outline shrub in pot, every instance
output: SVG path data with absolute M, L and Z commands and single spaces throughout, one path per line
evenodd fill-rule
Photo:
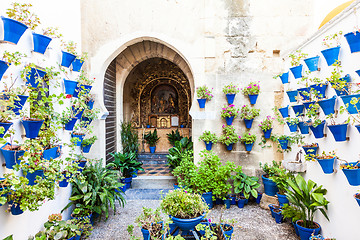
M 252 108 L 244 104 L 240 110 L 240 118 L 244 120 L 246 128 L 250 129 L 252 127 L 252 123 L 255 117 L 259 116 L 260 114 L 260 109 L 258 109 Z
M 199 137 L 199 141 L 204 141 L 204 142 L 206 146 L 206 150 L 211 150 L 213 144 L 217 142 L 218 140 L 218 139 L 215 133 L 213 133 L 209 131 L 204 131 L 202 135 Z
M 262 177 L 263 182 L 264 186 L 264 193 L 269 196 L 275 196 L 278 191 L 278 186 L 277 188 L 276 183 L 271 180 L 270 177 L 274 176 L 277 172 L 276 173 L 276 169 L 280 167 L 280 164 L 275 161 L 273 161 L 271 165 L 267 163 L 264 164 L 260 163 L 260 167 L 265 173 Z
M 203 86 L 199 87 L 196 88 L 197 98 L 199 99 L 197 99 L 200 108 L 205 108 L 205 104 L 208 99 L 210 101 L 213 97 L 214 96 L 211 91 L 210 91 L 206 85 Z
M 173 147 L 169 149 L 169 154 L 167 155 L 168 165 L 169 165 L 171 169 L 175 169 L 179 165 L 182 160 L 184 156 L 188 155 L 188 153 L 191 157 L 193 153 L 193 143 L 191 140 L 191 136 L 190 139 L 186 137 L 185 137 L 180 140 L 181 141 L 176 141 Z
M 244 199 L 249 199 L 251 195 L 252 197 L 256 198 L 258 197 L 258 193 L 256 189 L 260 187 L 260 185 L 258 182 L 259 178 L 254 176 L 248 176 L 242 172 L 241 166 L 239 166 L 236 170 L 236 174 L 231 177 L 234 181 L 233 183 L 234 185 L 234 190 L 235 194 L 238 194 L 240 199 L 240 194 L 241 194 L 246 198 Z
M 219 138 L 219 142 L 225 145 L 226 145 L 227 150 L 231 151 L 233 147 L 233 144 L 238 142 L 239 141 L 239 137 L 235 132 L 235 128 L 232 126 L 227 126 L 223 125 L 222 128 L 223 133 L 222 134 Z
M 143 235 L 143 239 L 161 239 L 162 236 L 164 232 L 163 231 L 163 222 L 160 213 L 160 209 L 158 208 L 154 210 L 150 208 L 143 207 L 141 215 L 138 216 L 135 221 L 141 229 L 142 235 Z M 129 232 L 129 227 L 128 230 Z
M 227 106 L 223 106 L 223 107 L 221 111 L 221 117 L 222 119 L 226 119 L 226 124 L 228 125 L 232 125 L 234 117 L 235 119 L 239 113 L 239 109 L 234 107 L 236 106 L 232 104 L 231 104 Z
M 256 140 L 256 135 L 254 135 L 248 132 L 247 132 L 245 133 L 244 133 L 242 137 L 240 135 L 239 137 L 241 142 L 245 144 L 246 151 L 250 152 L 251 151 L 254 144 Z
M 234 100 L 236 95 L 240 90 L 237 86 L 232 83 L 231 84 L 224 86 L 222 90 L 224 94 L 226 94 L 227 101 L 229 105 L 232 104 L 233 104 Z
M 274 181 L 279 190 L 276 194 L 278 198 L 279 205 L 282 207 L 285 204 L 289 203 L 289 201 L 286 196 L 285 194 L 288 187 L 287 180 L 294 177 L 292 173 L 285 171 L 287 170 L 278 164 L 274 164 L 273 167 L 272 171 L 274 171 L 274 172 L 271 177 L 268 178 Z
M 254 82 L 250 82 L 250 84 L 246 87 L 242 89 L 244 95 L 249 97 L 250 103 L 251 105 L 256 104 L 257 99 L 260 92 L 260 82 L 256 83 Z
M 89 153 L 91 147 L 95 142 L 97 139 L 97 137 L 95 136 L 93 136 L 89 138 L 83 140 L 81 144 L 82 148 L 82 151 L 85 153 Z
M 146 142 L 149 146 L 151 154 L 152 153 L 154 153 L 156 149 L 156 143 L 159 141 L 160 137 L 158 137 L 156 128 L 153 132 L 149 132 L 144 135 L 144 138 Z
M 267 116 L 264 120 L 260 122 L 259 126 L 263 132 L 264 133 L 264 137 L 265 139 L 269 139 L 271 137 L 271 133 L 272 131 L 274 118 L 270 116 Z

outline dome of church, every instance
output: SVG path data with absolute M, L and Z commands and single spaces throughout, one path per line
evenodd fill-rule
M 344 3 L 340 5 L 334 9 L 324 18 L 319 27 L 319 29 L 323 26 L 328 22 L 331 20 L 345 9 L 356 0 L 351 0 L 353 1 L 349 1 Z

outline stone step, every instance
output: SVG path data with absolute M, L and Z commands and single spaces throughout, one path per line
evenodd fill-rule
M 173 185 L 176 181 L 175 177 L 171 176 L 138 176 L 138 177 L 132 179 L 131 189 L 135 190 L 136 189 L 173 189 Z
M 128 200 L 161 200 L 161 198 L 162 194 L 166 194 L 170 189 L 128 189 L 125 193 L 125 199 Z
M 160 153 L 152 154 L 148 153 L 138 154 L 138 160 L 143 163 L 146 164 L 167 164 L 167 157 L 168 153 Z

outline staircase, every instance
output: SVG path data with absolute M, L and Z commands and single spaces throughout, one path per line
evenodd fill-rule
M 129 200 L 141 199 L 142 200 L 160 200 L 162 191 L 165 195 L 169 190 L 173 189 L 173 185 L 176 181 L 174 176 L 170 173 L 170 169 L 167 165 L 167 153 L 143 153 L 138 155 L 138 160 L 142 162 L 143 164 L 144 171 L 138 173 L 138 177 L 133 178 L 131 188 L 126 191 L 126 199 Z

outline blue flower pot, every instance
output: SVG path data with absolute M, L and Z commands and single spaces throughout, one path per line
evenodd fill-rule
M 307 101 L 310 100 L 310 88 L 306 87 L 305 88 L 301 88 L 297 89 L 298 92 L 303 101 Z
M 245 145 L 246 151 L 250 152 L 251 151 L 254 144 L 255 143 L 247 144 L 245 142 Z
M 292 90 L 294 91 L 288 91 L 286 92 L 288 96 L 290 102 L 295 102 L 297 101 L 296 98 L 298 94 L 298 91 L 296 90 Z
M 208 193 L 203 193 L 202 196 L 203 199 L 206 204 L 208 205 L 209 209 L 213 208 L 212 192 L 206 192 Z
M 348 112 L 351 114 L 356 114 L 358 113 L 357 109 L 359 109 L 360 111 L 360 100 L 355 106 L 350 103 L 351 99 L 355 97 L 356 98 L 360 98 L 360 94 L 355 94 L 353 95 L 341 96 L 341 98 L 345 106 L 346 106 L 347 103 L 349 105 L 346 107 Z
M 263 129 L 264 137 L 265 139 L 269 139 L 271 136 L 272 129 L 271 129 L 264 131 Z
M 350 48 L 351 53 L 358 52 L 360 51 L 360 32 L 358 31 L 356 31 L 354 35 L 354 32 L 350 32 L 344 35 L 344 36 L 346 39 Z
M 25 120 L 21 120 L 22 123 L 25 129 L 26 137 L 32 139 L 36 138 L 38 135 L 41 127 L 44 121 L 45 120 L 33 121 Z
M 281 209 L 277 209 L 277 211 L 274 210 L 276 209 L 272 210 L 274 214 L 275 220 L 276 223 L 278 224 L 282 223 L 283 219 L 283 217 Z
M 360 206 L 360 194 L 359 193 L 355 193 L 357 194 L 354 194 L 354 197 L 359 206 Z
M 249 94 L 248 96 L 250 101 L 250 105 L 251 103 L 252 105 L 256 104 L 257 98 L 258 98 L 258 94 L 252 95 Z
M 302 148 L 303 148 L 306 155 L 310 155 L 311 154 L 315 155 L 317 154 L 318 146 L 318 145 L 315 147 L 306 147 L 302 146 Z
M 9 201 L 9 203 L 11 206 L 10 210 L 12 215 L 19 215 L 23 213 L 23 210 L 21 210 L 20 205 L 21 204 L 13 204 L 13 201 Z
M 82 115 L 81 120 L 81 121 L 84 125 L 86 127 L 91 124 L 92 120 L 91 118 L 83 117 Z
M 315 101 L 310 101 L 312 102 L 303 102 L 303 104 L 305 108 L 307 111 L 312 109 L 314 104 L 315 104 Z
M 205 212 L 204 214 L 198 217 L 190 219 L 184 219 L 178 218 L 171 216 L 170 217 L 173 222 L 177 226 L 183 231 L 189 231 L 193 229 L 194 229 L 195 226 L 200 223 L 205 216 Z
M 78 82 L 64 79 L 65 94 L 73 95 L 77 86 Z
M 318 139 L 318 138 L 322 138 L 324 137 L 324 133 L 325 121 L 324 121 L 316 127 L 314 127 L 311 125 L 309 126 L 314 135 L 314 137 Z
M 310 85 L 310 89 L 312 89 L 312 90 L 317 92 L 319 100 L 320 99 L 322 99 L 326 97 L 326 90 L 328 85 L 326 84 L 313 84 L 315 85 Z
M 0 82 L 4 74 L 8 68 L 11 64 L 4 61 L 0 60 Z
M 77 58 L 72 62 L 72 71 L 79 72 L 81 69 L 84 62 L 84 61 L 81 60 Z
M 151 127 L 149 124 L 145 126 L 148 128 L 152 128 Z
M 336 142 L 340 142 L 348 140 L 346 139 L 348 124 L 340 124 L 338 125 L 327 125 L 327 126 L 333 135 Z
M 14 100 L 14 108 L 12 110 L 16 115 L 20 115 L 20 112 L 18 111 L 22 110 L 22 109 L 28 98 L 28 96 L 21 95 L 17 95 L 19 98 L 19 100 Z
M 288 106 L 286 107 L 280 108 L 278 109 L 281 114 L 283 118 L 287 118 L 289 115 L 289 111 L 288 113 L 289 109 Z
M 91 148 L 92 144 L 88 144 L 90 145 L 82 146 L 82 149 L 83 153 L 89 153 L 89 152 Z
M 68 179 L 71 177 L 65 176 L 67 175 L 63 173 L 64 180 L 63 178 L 63 180 L 59 182 L 59 187 L 67 187 L 69 182 L 68 183 Z
M 207 143 L 204 141 L 204 142 L 206 146 L 206 150 L 210 151 L 212 148 L 213 142 L 209 141 L 211 142 Z
M 301 64 L 298 66 L 297 66 L 290 68 L 291 72 L 292 72 L 295 79 L 301 78 L 302 76 L 302 69 L 303 65 Z
M 236 197 L 234 196 L 230 196 L 231 200 L 231 205 L 236 205 Z
M 38 52 L 39 53 L 44 54 L 48 46 L 52 40 L 50 37 L 35 33 L 31 33 L 33 34 L 33 36 L 34 52 Z
M 43 78 L 45 76 L 46 72 L 42 70 L 33 68 L 31 68 L 31 69 L 26 75 L 26 77 L 27 83 L 31 85 L 31 87 L 36 88 L 37 88 L 40 82 L 40 78 Z
M 274 219 L 275 217 L 275 215 L 273 211 L 274 209 L 278 209 L 280 208 L 274 206 L 279 206 L 274 204 L 269 204 L 268 206 L 271 212 L 271 215 Z
M 230 209 L 231 205 L 231 199 L 225 199 L 224 202 L 226 209 Z
M 144 240 L 150 240 L 150 234 L 149 230 L 147 230 L 143 228 L 141 228 L 141 230 L 143 237 Z
M 231 151 L 233 148 L 233 143 L 232 143 L 228 145 L 226 145 L 226 149 L 229 151 Z
M 262 178 L 264 186 L 264 193 L 269 196 L 275 196 L 278 191 L 279 191 L 278 187 L 277 187 L 275 182 L 268 178 L 267 178 L 263 175 L 262 174 Z
M 199 107 L 203 109 L 204 107 L 205 109 L 205 104 L 207 99 L 197 99 L 199 106 Z
M 79 168 L 78 171 L 82 172 L 87 162 L 88 161 L 77 161 L 78 167 Z
M 326 99 L 318 101 L 319 106 L 321 107 L 325 115 L 334 114 L 335 114 L 335 108 L 336 96 L 331 97 L 333 98 L 327 99 Z
M 78 118 L 72 118 L 71 120 L 64 125 L 65 126 L 65 130 L 69 131 L 73 131 L 75 123 L 76 123 L 77 119 Z
M 6 133 L 8 130 L 13 124 L 14 123 L 10 122 L 6 123 L 0 122 L 0 127 L 3 127 L 4 128 L 4 132 L 1 134 L 0 132 L 0 138 L 3 138 Z
M 131 188 L 132 178 L 133 177 L 128 177 L 130 178 L 125 178 L 121 179 L 121 182 L 125 184 L 125 186 L 126 190 Z
M 6 150 L 3 148 L 7 145 L 9 145 L 9 143 L 7 143 L 0 148 L 0 149 L 3 155 L 5 160 L 6 168 L 11 169 L 13 169 L 13 166 L 20 163 L 19 157 L 23 156 L 25 152 L 24 150 L 13 151 L 11 150 Z
M 297 130 L 297 126 L 298 128 L 297 124 L 293 124 L 289 122 L 286 122 L 289 128 L 290 132 L 296 132 Z
M 321 228 L 319 224 L 315 222 L 314 222 L 318 227 L 314 229 L 305 228 L 299 225 L 300 222 L 302 222 L 302 220 L 298 220 L 297 222 L 296 220 L 296 226 L 298 230 L 299 235 L 301 239 L 302 240 L 309 240 L 309 239 L 313 233 L 313 235 L 318 235 L 320 232 Z
M 71 136 L 71 138 L 75 138 L 77 139 L 76 143 L 73 144 L 76 146 L 81 146 L 83 139 L 85 136 L 86 135 L 77 135 L 72 133 Z
M 286 140 L 279 140 L 278 138 L 278 141 L 280 145 L 281 149 L 286 150 L 288 147 L 289 140 L 285 139 Z
M 228 117 L 224 118 L 226 119 L 226 124 L 228 125 L 232 125 L 234 117 L 235 116 L 230 116 L 232 117 Z
M 296 235 L 299 236 L 298 230 L 296 225 L 295 222 L 291 222 L 295 230 Z
M 360 125 L 355 125 L 355 126 L 357 129 L 360 134 Z
M 232 229 L 227 231 L 223 230 L 225 237 L 226 240 L 231 240 L 231 239 L 233 232 L 233 227 L 231 225 L 227 224 L 221 224 L 221 225 L 224 230 L 224 226 L 228 227 L 228 228 L 232 227 L 230 228 Z
M 62 51 L 62 59 L 61 66 L 63 66 L 69 68 L 71 64 L 76 58 L 76 56 L 75 55 L 68 52 Z
M 58 156 L 58 151 L 60 151 L 59 146 L 55 146 L 57 147 L 54 147 L 50 149 L 44 150 L 43 153 L 43 159 L 47 160 L 56 159 Z
M 310 72 L 317 71 L 319 70 L 318 64 L 319 62 L 319 58 L 321 57 L 317 56 L 316 57 L 312 57 L 310 58 L 304 59 L 304 61 L 308 68 Z
M 244 208 L 246 200 L 245 198 L 242 198 L 238 199 L 238 208 Z
M 335 156 L 334 158 L 328 159 L 317 159 L 316 157 L 316 159 L 319 163 L 322 169 L 325 174 L 330 174 L 334 172 L 334 168 Z
M 77 86 L 73 95 L 73 97 L 78 98 L 80 93 L 81 92 L 85 94 L 91 93 L 90 92 L 92 88 L 92 86 L 88 85 L 77 84 Z
M 223 205 L 224 204 L 224 200 L 220 198 L 216 198 L 215 203 L 217 205 Z
M 359 70 L 354 71 L 358 74 L 359 77 L 360 75 L 360 70 Z
M 4 24 L 4 41 L 10 42 L 16 44 L 17 44 L 21 37 L 27 29 L 28 27 L 24 24 L 15 20 L 9 18 L 3 17 L 1 17 Z
M 148 147 L 150 148 L 150 153 L 155 153 L 156 147 L 156 146 L 151 147 L 153 146 Z
M 35 181 L 37 176 L 41 177 L 42 179 L 44 175 L 44 174 L 43 170 L 37 170 L 32 173 L 28 172 L 27 171 L 26 177 L 29 181 L 28 185 L 32 186 L 36 184 Z
M 94 105 L 94 100 L 91 100 L 87 102 L 87 107 L 88 105 L 89 110 L 92 110 Z
M 232 104 L 233 104 L 236 94 L 226 94 L 227 101 L 229 105 Z
M 280 78 L 283 84 L 285 84 L 289 82 L 288 80 L 289 74 L 289 72 L 285 72 L 287 73 L 282 73 L 284 74 L 280 75 Z
M 339 58 L 340 46 L 336 47 L 335 47 L 323 50 L 321 52 L 324 57 L 326 61 L 328 66 L 330 66 L 335 63 L 338 59 Z
M 295 114 L 295 116 L 301 116 L 303 113 L 304 109 L 304 105 L 300 104 L 302 105 L 296 105 L 292 106 L 293 110 Z
M 277 193 L 276 196 L 277 194 L 279 204 L 281 207 L 285 204 L 289 204 L 289 200 L 287 199 L 286 195 L 284 195 Z
M 300 122 L 299 121 L 298 126 L 300 130 L 301 134 L 309 134 L 309 122 Z
M 246 128 L 250 129 L 252 126 L 253 120 L 255 119 L 244 119 L 245 124 Z
M 351 186 L 359 186 L 360 184 L 360 169 L 346 169 L 342 168 L 342 170 L 346 177 L 348 181 Z M 359 166 L 360 164 L 357 164 L 357 162 L 349 162 L 351 163 L 346 163 L 341 165 L 346 165 L 344 166 L 351 164 L 353 166 Z
M 262 193 L 258 193 L 258 197 L 256 199 L 256 203 L 259 204 L 260 204 L 262 197 Z

